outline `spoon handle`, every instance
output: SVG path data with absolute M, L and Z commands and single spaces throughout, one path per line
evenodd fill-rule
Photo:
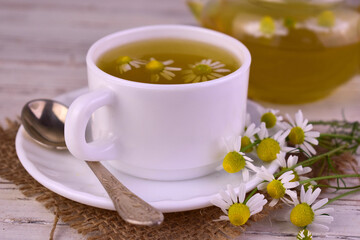
M 148 226 L 157 225 L 161 224 L 164 218 L 163 214 L 159 211 L 138 197 L 117 180 L 100 162 L 95 162 L 85 161 L 97 177 L 105 189 L 112 200 L 117 211 L 122 218 L 127 222 L 138 225 L 144 225 Z

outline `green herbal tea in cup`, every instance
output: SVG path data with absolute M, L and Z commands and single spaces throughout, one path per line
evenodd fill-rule
M 146 83 L 165 84 L 181 84 L 201 82 L 212 80 L 230 74 L 240 67 L 240 63 L 236 60 L 231 52 L 212 45 L 201 42 L 180 39 L 162 38 L 135 42 L 123 45 L 112 49 L 104 53 L 97 61 L 97 65 L 100 69 L 109 74 L 127 80 Z

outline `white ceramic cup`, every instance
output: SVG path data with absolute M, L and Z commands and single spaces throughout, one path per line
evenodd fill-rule
M 251 57 L 247 48 L 236 39 L 218 32 L 198 27 L 178 25 L 157 25 L 136 28 L 117 32 L 100 39 L 91 46 L 86 57 L 88 76 L 88 83 L 90 92 L 79 97 L 70 105 L 65 124 L 65 136 L 66 144 L 71 153 L 77 158 L 89 161 L 109 160 L 109 164 L 121 171 L 139 177 L 157 180 L 183 180 L 202 176 L 214 172 L 222 163 L 224 151 L 222 143 L 223 138 L 241 133 L 245 122 L 248 82 Z M 164 38 L 187 39 L 203 42 L 232 52 L 237 61 L 241 62 L 241 67 L 234 72 L 221 78 L 205 82 L 186 84 L 156 84 L 142 83 L 121 79 L 105 73 L 96 66 L 97 59 L 104 53 L 111 49 L 124 44 L 156 38 Z M 87 142 L 85 138 L 86 125 L 91 118 L 92 142 Z

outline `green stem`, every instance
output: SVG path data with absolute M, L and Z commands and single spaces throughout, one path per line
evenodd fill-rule
M 322 163 L 321 167 L 319 171 L 319 174 L 317 175 L 322 176 L 324 170 L 326 165 L 326 163 L 325 158 Z
M 323 185 L 319 184 L 320 185 L 314 185 L 314 187 L 327 188 L 333 188 L 338 190 L 347 189 L 355 189 L 360 188 L 360 185 L 349 187 L 340 187 L 327 185 Z
M 313 181 L 323 180 L 330 179 L 335 179 L 351 177 L 360 177 L 360 174 L 347 174 L 343 175 L 337 175 L 325 176 L 317 177 L 313 178 L 300 181 L 298 182 L 301 184 L 307 183 Z
M 294 169 L 299 166 L 306 166 L 311 165 L 320 160 L 324 158 L 325 157 L 330 156 L 342 150 L 348 146 L 349 145 L 345 144 L 330 151 L 326 153 L 315 156 L 299 163 L 289 168 L 283 170 L 275 174 L 274 175 L 275 178 L 279 176 L 285 172 L 288 171 L 290 171 Z
M 355 137 L 348 135 L 337 134 L 325 133 L 321 133 L 320 135 L 320 139 L 322 137 L 326 137 L 337 138 L 345 140 L 352 140 L 359 141 L 359 139 Z
M 244 152 L 249 149 L 257 145 L 261 142 L 260 140 L 256 140 L 251 144 L 247 145 L 247 146 L 243 148 L 242 147 L 240 151 L 243 152 Z
M 341 198 L 346 196 L 357 192 L 360 191 L 360 187 L 359 189 L 357 189 L 341 194 L 335 197 L 330 200 L 325 204 L 322 206 L 324 206 L 333 202 Z
M 250 192 L 250 193 L 246 198 L 243 204 L 245 204 L 249 201 L 248 200 L 259 190 L 256 188 L 251 191 L 253 192 Z

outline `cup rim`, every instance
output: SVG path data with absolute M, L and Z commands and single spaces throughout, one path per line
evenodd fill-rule
M 92 44 L 87 53 L 86 60 L 87 68 L 92 70 L 96 75 L 101 76 L 107 81 L 111 82 L 113 84 L 119 84 L 137 88 L 157 89 L 161 90 L 162 89 L 184 89 L 218 85 L 230 80 L 235 75 L 242 75 L 250 68 L 251 60 L 251 54 L 245 45 L 238 40 L 230 36 L 220 32 L 195 26 L 176 24 L 163 24 L 159 25 L 150 25 L 127 29 L 112 33 L 101 38 Z M 210 37 L 215 36 L 224 40 L 238 45 L 244 57 L 239 68 L 233 72 L 225 76 L 213 80 L 216 81 L 209 81 L 185 84 L 158 84 L 138 82 L 116 77 L 105 72 L 97 66 L 93 59 L 93 55 L 97 48 L 105 42 L 115 38 L 121 37 L 123 35 L 134 34 L 142 31 L 155 30 L 165 30 L 168 29 L 182 31 L 195 31 Z M 234 53 L 231 53 L 237 58 L 240 57 Z M 191 40 L 191 36 L 187 38 Z

